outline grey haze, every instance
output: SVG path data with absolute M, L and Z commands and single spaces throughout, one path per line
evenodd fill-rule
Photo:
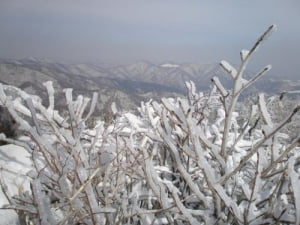
M 249 1 L 243 0 L 212 1 L 194 0 L 187 1 L 179 0 L 111 0 L 59 0 L 44 1 L 38 0 L 0 0 L 0 58 L 21 58 L 34 57 L 57 61 L 76 62 L 88 62 L 112 64 L 123 64 L 141 60 L 156 62 L 172 61 L 177 62 L 217 62 L 225 58 L 234 64 L 239 63 L 239 50 L 249 48 L 259 35 L 270 25 L 274 23 L 278 25 L 278 31 L 272 35 L 259 52 L 251 68 L 255 71 L 260 66 L 267 64 L 273 64 L 273 73 L 284 78 L 289 77 L 300 79 L 299 71 L 300 37 L 300 2 L 296 0 L 253 0 Z

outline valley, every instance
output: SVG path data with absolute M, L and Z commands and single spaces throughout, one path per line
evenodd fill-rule
M 58 101 L 56 107 L 64 106 L 64 96 L 63 89 L 68 88 L 73 88 L 75 94 L 90 96 L 96 91 L 99 95 L 98 102 L 96 111 L 101 115 L 109 112 L 111 103 L 115 102 L 120 109 L 129 110 L 140 104 L 141 101 L 147 101 L 150 99 L 158 100 L 162 97 L 184 96 L 186 92 L 185 81 L 193 80 L 200 91 L 205 91 L 210 89 L 212 77 L 217 76 L 226 88 L 232 88 L 232 82 L 229 77 L 223 70 L 220 65 L 215 63 L 207 64 L 190 64 L 186 63 L 180 64 L 170 63 L 156 64 L 149 62 L 139 62 L 131 64 L 106 67 L 94 64 L 70 64 L 31 59 L 14 60 L 2 59 L 0 62 L 0 82 L 18 87 L 31 94 L 39 95 L 43 101 L 47 101 L 47 95 L 43 82 L 50 80 L 53 81 Z M 280 80 L 272 78 L 272 74 L 269 74 L 247 89 L 242 97 L 250 95 L 254 95 L 258 92 L 264 92 L 271 95 L 278 94 L 284 91 L 292 91 L 300 89 L 300 81 Z M 246 71 L 245 77 L 253 77 L 253 73 Z

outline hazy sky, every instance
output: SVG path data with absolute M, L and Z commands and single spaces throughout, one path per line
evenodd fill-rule
M 239 63 L 239 50 L 246 48 L 250 48 L 258 36 L 270 25 L 274 23 L 278 25 L 278 29 L 262 47 L 253 61 L 253 65 L 272 64 L 274 69 L 273 73 L 300 77 L 299 71 L 300 41 L 300 0 L 205 0 L 72 0 L 0 0 L 0 58 L 18 58 L 31 57 L 44 58 L 58 61 L 83 62 L 125 63 L 141 60 L 146 60 L 154 62 L 170 61 L 181 62 L 216 62 L 225 59 L 235 64 Z

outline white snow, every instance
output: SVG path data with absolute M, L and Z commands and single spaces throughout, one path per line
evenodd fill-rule
M 176 64 L 167 63 L 165 64 L 160 65 L 161 67 L 168 68 L 176 68 L 180 66 Z
M 10 144 L 8 145 L 0 146 L 0 177 L 2 182 L 7 185 L 7 189 L 10 195 L 10 196 L 17 195 L 18 193 L 30 190 L 29 178 L 25 174 L 32 169 L 31 165 L 31 161 L 29 152 L 23 148 L 15 145 Z M 0 209 L 1 225 L 11 225 L 18 224 L 17 214 L 12 210 L 8 210 Z M 7 199 L 0 188 L 0 207 L 8 203 Z
M 244 61 L 247 57 L 249 53 L 249 50 L 242 50 L 241 53 L 241 59 Z
M 231 65 L 226 61 L 224 60 L 223 59 L 220 63 L 220 64 L 224 69 L 226 71 L 231 75 L 234 80 L 237 75 L 237 70 Z

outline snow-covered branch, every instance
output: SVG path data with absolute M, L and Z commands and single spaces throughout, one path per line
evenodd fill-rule
M 242 76 L 248 60 L 274 28 L 272 25 L 258 40 L 250 50 L 241 51 L 241 65 L 237 70 L 225 61 L 221 62 L 222 67 L 229 73 L 234 83 L 234 90 L 226 90 L 217 77 L 213 78 L 214 88 L 208 93 L 198 92 L 196 86 L 192 81 L 186 82 L 188 94 L 186 98 L 164 98 L 160 101 L 151 101 L 141 104 L 137 113 L 123 112 L 112 105 L 114 119 L 107 124 L 92 117 L 97 101 L 97 93 L 91 99 L 83 96 L 74 96 L 71 89 L 65 89 L 66 107 L 64 112 L 55 111 L 54 89 L 51 82 L 44 83 L 49 95 L 49 104 L 46 108 L 37 97 L 32 96 L 17 88 L 0 84 L 0 104 L 6 108 L 23 131 L 22 140 L 13 140 L 1 134 L 0 139 L 21 147 L 30 157 L 31 171 L 25 174 L 27 185 L 31 184 L 27 191 L 20 191 L 10 194 L 3 181 L 1 194 L 9 200 L 2 209 L 15 209 L 22 224 L 27 224 L 128 224 L 278 224 L 289 223 L 298 224 L 300 220 L 299 169 L 299 137 L 295 138 L 284 132 L 283 128 L 298 118 L 300 106 L 295 107 L 290 114 L 279 123 L 273 119 L 267 99 L 261 94 L 258 99 L 249 106 L 249 112 L 243 113 L 236 108 L 238 98 L 242 91 L 269 70 L 269 66 L 247 81 Z M 17 172 L 11 173 L 14 169 L 2 163 L 1 173 L 9 173 L 16 177 Z M 8 151 L 0 154 L 11 159 Z

